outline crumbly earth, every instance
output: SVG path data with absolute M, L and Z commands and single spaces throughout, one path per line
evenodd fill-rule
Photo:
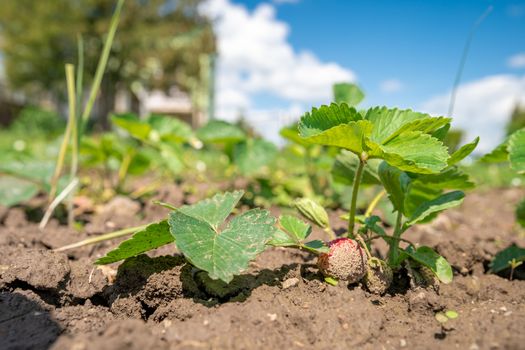
M 346 238 L 339 238 L 329 242 L 329 252 L 321 254 L 318 259 L 318 266 L 322 274 L 325 276 L 348 282 L 350 284 L 358 282 L 363 278 L 366 272 L 366 258 L 365 253 L 359 244 L 354 240 Z
M 143 255 L 120 264 L 96 268 L 91 263 L 118 243 L 114 241 L 55 254 L 51 249 L 86 237 L 86 233 L 76 233 L 52 221 L 44 233 L 39 231 L 36 223 L 28 221 L 23 209 L 0 210 L 0 349 L 262 349 L 275 348 L 300 349 L 523 349 L 525 342 L 525 275 L 523 266 L 516 271 L 514 280 L 487 273 L 487 264 L 496 252 L 512 243 L 525 245 L 525 240 L 514 224 L 514 205 L 525 195 L 523 191 L 509 189 L 470 193 L 461 208 L 441 215 L 434 223 L 409 230 L 406 239 L 434 247 L 452 263 L 455 272 L 454 281 L 439 288 L 411 288 L 406 272 L 398 273 L 384 297 L 372 294 L 360 284 L 334 287 L 323 282 L 315 263 L 315 258 L 307 253 L 283 249 L 271 249 L 262 254 L 243 275 L 237 277 L 229 284 L 211 283 L 206 275 L 185 263 L 172 246 L 166 246 L 147 256 Z M 100 220 L 98 212 L 84 215 L 90 235 L 118 228 L 134 220 L 138 223 L 160 218 L 166 213 L 145 204 L 132 219 L 116 218 L 117 212 Z M 445 323 L 438 323 L 434 314 L 454 309 L 460 316 Z M 336 219 L 342 212 L 331 213 L 336 232 L 346 224 Z M 384 257 L 386 246 L 377 243 L 372 252 Z M 179 193 L 165 193 L 184 202 L 194 201 Z M 320 230 L 313 233 L 314 238 L 326 238 Z

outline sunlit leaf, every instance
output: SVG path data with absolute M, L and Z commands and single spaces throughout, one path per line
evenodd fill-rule
M 509 154 L 507 149 L 508 147 L 508 143 L 507 145 L 508 140 L 506 140 L 506 141 L 496 147 L 495 149 L 481 157 L 480 160 L 481 162 L 494 163 L 505 162 L 509 160 L 508 158 Z
M 242 191 L 236 191 L 232 192 L 220 193 L 211 198 L 202 200 L 195 204 L 181 207 L 177 210 L 185 214 L 196 218 L 207 223 L 216 229 L 223 223 L 233 210 L 245 192 Z
M 404 202 L 408 187 L 410 183 L 410 179 L 406 173 L 392 166 L 385 162 L 382 162 L 378 169 L 378 173 L 382 183 L 385 189 L 388 194 L 390 200 L 394 206 L 395 210 L 402 213 L 404 212 Z
M 428 216 L 459 205 L 462 203 L 465 196 L 463 192 L 459 191 L 454 191 L 452 192 L 446 193 L 432 200 L 422 203 L 414 212 L 404 226 L 408 227 L 412 225 L 423 220 Z
M 111 115 L 111 119 L 114 124 L 126 131 L 132 136 L 140 140 L 147 140 L 152 128 L 147 122 L 140 120 L 138 116 L 134 114 L 128 113 L 126 114 Z
M 525 127 L 515 132 L 510 136 L 508 144 L 509 159 L 511 164 L 511 167 L 518 172 L 521 173 L 525 172 Z
M 122 260 L 141 254 L 164 245 L 174 242 L 174 239 L 169 230 L 169 226 L 166 220 L 148 225 L 146 228 L 137 232 L 129 239 L 123 242 L 115 249 L 109 252 L 103 257 L 97 260 L 96 263 L 101 265 L 113 263 Z
M 247 269 L 249 262 L 265 249 L 267 244 L 273 236 L 275 229 L 275 220 L 267 210 L 254 209 L 233 218 L 225 228 L 221 230 L 213 226 L 208 222 L 203 220 L 201 215 L 197 216 L 191 216 L 186 213 L 194 215 L 195 211 L 175 211 L 171 213 L 169 218 L 170 230 L 176 241 L 179 249 L 193 265 L 207 272 L 212 279 L 219 279 L 227 283 L 231 281 L 235 275 Z M 217 218 L 224 215 L 215 215 Z
M 421 246 L 415 250 L 409 249 L 404 251 L 413 259 L 423 265 L 431 269 L 441 282 L 447 284 L 451 282 L 453 278 L 453 272 L 451 267 L 447 260 L 441 256 L 431 248 L 426 246 Z
M 319 240 L 314 240 L 312 241 L 306 242 L 303 246 L 303 248 L 317 254 L 322 253 L 327 253 L 329 252 L 329 248 L 323 241 Z
M 405 171 L 417 173 L 436 173 L 442 170 L 447 166 L 447 162 L 449 155 L 445 146 L 438 140 L 429 135 L 416 131 L 406 132 L 396 137 L 383 145 L 376 145 L 370 144 L 374 151 L 369 154 L 373 157 L 381 158 L 385 160 L 391 165 Z
M 307 238 L 310 234 L 312 230 L 311 226 L 299 219 L 293 216 L 288 215 L 280 216 L 279 222 L 283 229 L 294 237 L 297 241 L 301 241 Z
M 204 143 L 236 143 L 242 141 L 246 139 L 246 134 L 242 129 L 235 125 L 228 123 L 224 121 L 213 120 L 208 123 L 197 130 L 196 133 L 197 137 Z
M 324 105 L 318 108 L 313 108 L 311 112 L 307 112 L 302 116 L 298 126 L 298 129 L 301 136 L 306 138 L 315 135 L 317 135 L 334 127 L 341 125 L 347 124 L 351 122 L 355 122 L 362 119 L 362 117 L 354 108 L 350 107 L 345 103 L 337 104 L 333 103 L 328 106 Z
M 362 90 L 355 84 L 349 83 L 337 83 L 333 85 L 333 89 L 334 101 L 337 103 L 345 103 L 351 106 L 355 106 L 359 104 L 364 98 L 364 94 Z
M 24 180 L 10 176 L 0 176 L 0 205 L 6 206 L 8 207 L 22 203 L 32 198 L 37 194 L 39 190 L 39 186 L 29 181 Z
M 393 109 L 385 107 L 376 107 L 368 110 L 364 118 L 369 121 L 374 125 L 370 140 L 378 144 L 383 144 L 402 133 L 410 131 L 419 131 L 426 133 L 439 129 L 449 123 L 451 119 L 442 117 L 433 118 L 429 115 L 424 113 L 415 112 L 411 110 L 405 110 Z
M 320 131 L 316 129 L 299 129 L 301 130 L 305 130 L 308 132 L 300 134 L 309 142 L 327 146 L 334 146 L 343 148 L 358 154 L 362 153 L 365 148 L 365 137 L 370 133 L 372 126 L 368 121 L 360 120 L 356 122 L 350 122 L 346 124 L 341 124 L 330 128 L 324 131 Z M 318 131 L 318 133 L 313 133 L 314 131 Z
M 473 141 L 469 143 L 464 145 L 451 155 L 448 161 L 448 165 L 451 166 L 456 164 L 465 158 L 472 153 L 477 146 L 479 142 L 479 137 L 476 137 Z
M 247 176 L 256 174 L 260 172 L 262 168 L 270 164 L 276 157 L 278 153 L 277 147 L 272 143 L 268 141 L 260 139 L 249 139 L 235 145 L 234 154 L 234 161 L 242 175 L 243 174 Z

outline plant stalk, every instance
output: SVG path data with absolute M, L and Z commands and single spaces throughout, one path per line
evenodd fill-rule
M 70 64 L 66 64 L 65 68 L 66 74 L 67 87 L 69 104 L 69 118 L 71 125 L 71 134 L 72 150 L 70 170 L 70 179 L 76 178 L 78 167 L 78 134 L 77 136 L 78 128 L 76 113 L 76 99 L 74 66 Z M 68 226 L 73 228 L 74 220 L 74 213 L 73 202 L 75 194 L 75 187 L 68 196 L 67 204 L 68 214 Z
M 351 206 L 349 214 L 349 223 L 347 237 L 354 238 L 355 220 L 357 202 L 357 198 L 360 184 L 362 179 L 364 167 L 366 164 L 366 160 L 360 158 L 360 160 L 355 176 L 353 185 Z
M 103 50 L 98 63 L 94 79 L 89 96 L 88 101 L 83 111 L 81 119 L 82 127 L 79 134 L 81 137 L 91 113 L 97 95 L 99 91 L 100 86 L 107 63 L 119 21 L 120 15 L 124 2 L 124 0 L 118 0 L 111 21 L 110 26 L 105 43 L 104 44 Z
M 53 251 L 59 252 L 84 246 L 101 242 L 117 238 L 131 234 L 144 229 L 150 224 L 145 225 L 138 226 L 136 227 L 128 228 L 120 230 L 106 234 L 91 238 L 87 239 L 71 244 L 55 249 Z
M 366 217 L 372 216 L 371 215 L 372 213 L 375 208 L 379 202 L 386 193 L 386 190 L 383 189 L 375 196 L 369 205 L 364 215 Z
M 394 230 L 393 234 L 393 238 L 389 244 L 390 246 L 388 257 L 389 263 L 389 265 L 393 266 L 399 255 L 399 244 L 400 238 L 402 231 L 401 232 L 402 224 L 402 212 L 398 211 Z

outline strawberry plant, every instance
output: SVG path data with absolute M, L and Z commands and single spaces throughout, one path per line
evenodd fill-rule
M 376 238 L 383 238 L 389 246 L 388 265 L 396 270 L 404 262 L 418 264 L 430 269 L 443 282 L 449 282 L 452 277 L 451 267 L 446 261 L 429 247 L 420 247 L 416 249 L 412 244 L 402 251 L 398 245 L 402 240 L 401 235 L 414 224 L 431 220 L 441 211 L 459 205 L 464 197 L 464 193 L 458 190 L 473 186 L 466 176 L 455 165 L 470 154 L 478 144 L 478 138 L 450 155 L 443 141 L 450 127 L 451 118 L 435 117 L 409 110 L 389 109 L 385 107 L 377 107 L 361 112 L 345 104 L 333 104 L 314 109 L 303 116 L 299 124 L 299 131 L 302 138 L 310 143 L 337 147 L 347 151 L 346 156 L 345 170 L 352 179 L 352 195 L 348 219 L 349 223 L 347 237 L 354 238 L 359 234 L 370 240 L 369 233 L 374 233 Z M 381 184 L 385 189 L 396 215 L 394 233 L 388 236 L 378 223 L 380 219 L 376 216 L 361 218 L 362 226 L 358 234 L 356 226 L 357 201 L 360 185 L 364 181 Z
M 484 155 L 481 159 L 482 162 L 493 162 L 500 163 L 505 162 L 511 165 L 509 167 L 520 175 L 525 174 L 525 128 L 521 128 L 513 133 L 501 144 L 488 154 Z M 491 271 L 497 273 L 511 267 L 511 280 L 514 269 L 525 260 L 525 249 L 514 246 L 510 246 L 497 254 L 494 258 L 490 265 Z M 517 223 L 523 228 L 525 228 L 525 197 L 517 206 L 515 212 Z
M 238 215 L 231 215 L 243 195 L 242 191 L 228 192 L 194 204 L 177 208 L 165 203 L 158 203 L 172 210 L 167 220 L 137 228 L 135 234 L 117 248 L 98 260 L 97 264 L 112 263 L 173 242 L 189 263 L 208 273 L 210 278 L 229 282 L 248 267 L 248 263 L 269 247 L 287 247 L 305 250 L 318 255 L 318 267 L 327 282 L 334 284 L 339 280 L 354 283 L 362 280 L 370 291 L 381 294 L 387 290 L 395 272 L 404 264 L 413 280 L 451 282 L 452 270 L 447 261 L 431 248 L 410 243 L 402 249 L 399 242 L 406 242 L 401 235 L 414 225 L 431 221 L 441 211 L 461 204 L 464 197 L 462 190 L 474 186 L 456 165 L 474 150 L 478 142 L 477 138 L 450 155 L 443 141 L 450 127 L 451 118 L 435 117 L 409 110 L 374 108 L 360 112 L 344 103 L 334 104 L 315 108 L 301 118 L 298 128 L 301 141 L 345 150 L 345 166 L 340 175 L 348 174 L 352 179 L 352 195 L 348 219 L 348 230 L 345 236 L 337 238 L 332 230 L 325 208 L 307 199 L 296 201 L 296 206 L 303 216 L 324 229 L 332 240 L 327 244 L 319 240 L 308 241 L 312 227 L 293 216 L 281 216 L 278 221 L 267 210 L 253 209 Z M 396 217 L 393 233 L 389 235 L 382 226 L 380 217 L 371 214 L 370 209 L 362 216 L 357 216 L 357 200 L 360 185 L 363 181 L 382 186 L 390 201 Z M 368 246 L 372 240 L 381 238 L 390 246 L 386 262 L 371 255 Z M 231 133 L 227 130 L 219 140 L 230 140 Z M 133 228 L 122 232 L 127 235 Z M 356 223 L 360 223 L 360 228 L 356 231 Z
M 178 249 L 191 264 L 207 273 L 211 279 L 219 279 L 227 283 L 248 267 L 248 263 L 270 246 L 292 247 L 320 254 L 329 250 L 321 240 L 306 241 L 311 231 L 311 227 L 293 216 L 282 216 L 278 222 L 267 210 L 253 209 L 232 217 L 227 223 L 226 221 L 243 195 L 242 190 L 216 195 L 212 198 L 201 201 L 193 205 L 175 208 L 167 204 L 161 203 L 172 210 L 167 220 L 145 226 L 117 248 L 98 260 L 96 264 L 107 264 L 119 261 L 159 247 L 163 245 L 175 242 Z

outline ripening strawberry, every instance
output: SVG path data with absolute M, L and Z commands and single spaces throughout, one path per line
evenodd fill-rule
M 348 281 L 350 283 L 355 283 L 362 279 L 366 272 L 366 256 L 360 245 L 355 241 L 349 238 L 339 238 L 329 242 L 329 252 L 327 253 L 320 254 L 318 260 L 318 265 L 319 269 L 324 276 L 334 278 L 338 280 Z

